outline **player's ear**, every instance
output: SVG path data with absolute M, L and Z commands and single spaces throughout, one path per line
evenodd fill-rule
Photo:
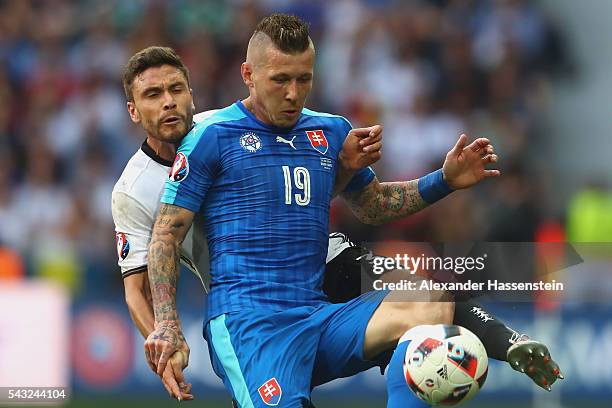
M 192 111 L 195 112 L 195 104 L 193 98 L 193 92 L 191 88 L 189 88 L 189 91 L 191 95 L 192 100 L 191 107 Z
M 243 62 L 241 66 L 241 74 L 244 82 L 249 88 L 253 87 L 253 83 L 252 76 L 253 73 L 251 64 L 247 62 Z
M 134 103 L 130 101 L 127 102 L 127 107 L 131 120 L 135 123 L 140 123 L 140 116 L 138 111 Z

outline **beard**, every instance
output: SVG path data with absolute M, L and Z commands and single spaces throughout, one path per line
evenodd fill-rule
M 191 120 L 188 124 L 186 117 L 185 120 L 181 120 L 175 126 L 166 126 L 160 121 L 151 121 L 144 124 L 143 122 L 143 126 L 147 134 L 154 138 L 163 142 L 172 143 L 176 144 L 176 143 L 180 142 L 187 133 L 191 125 Z

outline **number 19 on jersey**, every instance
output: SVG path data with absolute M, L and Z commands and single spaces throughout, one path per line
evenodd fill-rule
M 285 185 L 285 204 L 291 205 L 294 197 L 296 204 L 304 207 L 310 203 L 310 176 L 308 170 L 304 167 L 295 167 L 292 172 L 289 166 L 282 166 Z M 298 193 L 292 194 L 292 192 L 294 185 L 297 190 L 301 191 Z

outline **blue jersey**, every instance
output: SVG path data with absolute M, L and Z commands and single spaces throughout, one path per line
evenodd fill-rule
M 210 254 L 211 289 L 208 300 L 208 319 L 227 313 L 247 309 L 285 310 L 292 307 L 316 305 L 326 300 L 322 286 L 328 242 L 329 209 L 338 163 L 338 156 L 345 138 L 351 128 L 350 123 L 342 117 L 304 109 L 296 125 L 289 129 L 276 128 L 262 123 L 238 101 L 196 125 L 182 141 L 161 201 L 197 212 L 203 213 Z M 359 171 L 346 190 L 361 189 L 373 180 L 374 172 L 369 168 Z

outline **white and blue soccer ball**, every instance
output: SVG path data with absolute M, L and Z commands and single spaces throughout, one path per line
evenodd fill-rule
M 404 363 L 404 374 L 408 387 L 421 399 L 430 405 L 443 405 L 452 406 L 469 400 L 475 396 L 483 386 L 487 376 L 488 368 L 488 357 L 482 342 L 470 331 L 460 326 L 452 325 L 430 325 L 417 327 L 406 333 L 411 341 L 406 351 Z

